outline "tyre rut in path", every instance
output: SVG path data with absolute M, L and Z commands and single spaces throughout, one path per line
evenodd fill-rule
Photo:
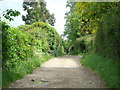
M 32 74 L 27 75 L 22 79 L 18 80 L 10 85 L 9 88 L 105 88 L 104 82 L 94 73 L 82 66 L 80 63 L 81 56 L 73 56 L 69 55 L 71 56 L 66 56 L 54 58 L 42 64 L 38 69 L 34 70 Z

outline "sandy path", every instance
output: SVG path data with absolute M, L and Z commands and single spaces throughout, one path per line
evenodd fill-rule
M 105 88 L 103 81 L 95 74 L 89 70 L 84 67 L 80 65 L 80 60 L 81 56 L 62 56 L 64 57 L 60 57 L 54 58 L 48 61 L 43 64 L 37 69 L 33 71 L 33 74 L 26 75 L 23 79 L 19 80 L 18 80 L 14 83 L 13 83 L 8 87 L 17 88 Z

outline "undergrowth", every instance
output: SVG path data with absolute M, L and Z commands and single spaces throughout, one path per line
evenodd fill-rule
M 80 62 L 82 62 L 80 63 L 86 67 L 91 69 L 99 75 L 100 75 L 101 79 L 102 77 L 105 83 L 108 88 L 118 88 L 118 81 L 119 83 L 118 78 L 118 64 L 117 60 L 113 60 L 99 55 L 97 54 L 90 54 L 88 55 L 89 54 L 85 55 L 84 56 Z
M 48 54 L 44 54 L 44 55 L 40 57 L 38 56 L 32 56 L 34 57 L 27 59 L 29 60 L 23 61 L 19 61 L 21 62 L 17 63 L 15 67 L 9 70 L 6 69 L 2 70 L 2 85 L 3 89 L 4 87 L 8 87 L 10 84 L 11 83 L 19 79 L 23 78 L 23 76 L 25 76 L 27 74 L 33 73 L 31 72 L 38 67 L 44 62 L 49 59 L 53 57 L 52 56 Z

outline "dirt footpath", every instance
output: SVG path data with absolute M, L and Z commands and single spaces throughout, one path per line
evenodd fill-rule
M 33 74 L 26 75 L 23 79 L 19 80 L 18 80 L 14 83 L 13 83 L 8 87 L 13 88 L 105 88 L 103 81 L 95 74 L 89 70 L 84 67 L 80 65 L 80 62 L 81 56 L 62 56 L 64 57 L 60 57 L 54 58 L 48 61 L 43 64 L 37 69 L 33 71 Z

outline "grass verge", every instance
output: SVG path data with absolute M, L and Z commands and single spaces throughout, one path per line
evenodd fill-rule
M 35 56 L 31 58 L 29 58 L 29 59 L 25 61 L 20 61 L 19 64 L 18 62 L 14 68 L 7 70 L 6 69 L 2 70 L 2 87 L 4 88 L 9 86 L 10 84 L 11 83 L 19 79 L 23 78 L 23 76 L 25 76 L 27 74 L 33 73 L 31 72 L 42 64 L 42 63 L 51 58 L 52 57 L 48 54 L 45 54 L 40 57 L 38 56 Z
M 80 62 L 82 65 L 86 67 L 91 69 L 99 75 L 101 76 L 99 77 L 102 77 L 105 83 L 108 88 L 120 88 L 118 87 L 118 83 L 119 81 L 120 82 L 119 80 L 118 82 L 118 63 L 117 60 L 114 60 L 106 58 L 97 54 L 88 54 L 90 55 L 87 54 L 85 55 L 84 56 Z

